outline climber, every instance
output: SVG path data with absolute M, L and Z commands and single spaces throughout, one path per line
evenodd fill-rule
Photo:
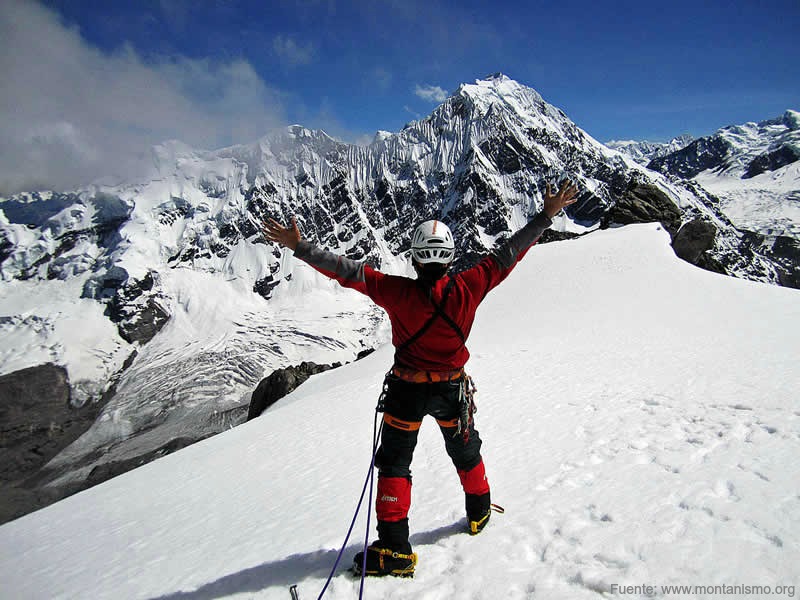
M 370 544 L 367 550 L 365 575 L 412 576 L 418 559 L 409 542 L 408 514 L 411 501 L 411 462 L 420 426 L 425 414 L 435 418 L 443 435 L 446 450 L 456 469 L 464 491 L 468 532 L 476 535 L 485 527 L 491 514 L 490 490 L 480 449 L 481 441 L 472 417 L 471 380 L 463 371 L 469 355 L 466 345 L 478 306 L 490 291 L 508 276 L 517 263 L 552 223 L 552 219 L 560 210 L 576 201 L 577 187 L 567 179 L 554 194 L 548 183 L 544 199 L 543 210 L 473 267 L 455 275 L 447 275 L 456 253 L 454 239 L 449 228 L 439 220 L 424 221 L 414 230 L 411 241 L 411 256 L 417 279 L 384 274 L 367 265 L 321 249 L 302 238 L 294 216 L 289 227 L 270 219 L 263 224 L 266 238 L 293 250 L 295 256 L 344 286 L 365 294 L 388 313 L 392 329 L 392 342 L 395 348 L 394 363 L 385 382 L 384 424 L 375 461 L 379 472 L 376 499 L 378 540 Z M 364 553 L 358 553 L 354 560 L 354 568 L 360 575 Z

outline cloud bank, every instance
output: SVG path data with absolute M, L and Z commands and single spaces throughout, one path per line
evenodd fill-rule
M 417 84 L 415 88 L 415 95 L 427 101 L 439 103 L 445 101 L 449 94 L 442 88 L 438 86 L 428 85 L 421 85 Z
M 128 46 L 108 54 L 86 42 L 78 30 L 66 27 L 56 13 L 31 0 L 6 0 L 0 3 L 0 80 L 4 89 L 0 97 L 0 194 L 5 195 L 24 190 L 43 189 L 65 190 L 85 185 L 103 176 L 126 178 L 141 176 L 150 166 L 151 146 L 168 139 L 178 139 L 198 148 L 215 148 L 256 139 L 271 129 L 286 124 L 285 98 L 280 92 L 267 86 L 247 61 L 235 60 L 228 62 L 171 57 L 145 60 Z

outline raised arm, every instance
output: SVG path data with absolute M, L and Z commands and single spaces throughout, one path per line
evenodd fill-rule
M 513 235 L 503 244 L 492 252 L 492 255 L 502 268 L 509 269 L 519 260 L 521 254 L 527 250 L 542 234 L 552 223 L 552 218 L 561 210 L 577 201 L 578 187 L 566 179 L 555 194 L 552 191 L 551 185 L 547 182 L 543 211 L 537 215 L 522 228 Z
M 557 193 L 553 195 L 551 186 L 549 182 L 546 185 L 546 192 L 544 198 L 544 205 L 543 210 L 548 216 L 551 219 L 565 207 L 575 203 L 577 200 L 578 186 L 574 184 L 569 180 L 565 180 L 561 185 Z
M 271 218 L 264 222 L 264 235 L 270 241 L 278 243 L 293 250 L 296 257 L 302 260 L 323 274 L 338 281 L 341 285 L 364 292 L 365 277 L 363 264 L 320 248 L 302 238 L 294 215 L 288 228 Z

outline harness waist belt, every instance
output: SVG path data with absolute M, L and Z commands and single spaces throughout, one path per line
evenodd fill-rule
M 445 371 L 427 371 L 404 367 L 394 366 L 391 373 L 403 381 L 415 383 L 430 383 L 454 381 L 464 377 L 464 371 L 463 367 L 455 370 Z

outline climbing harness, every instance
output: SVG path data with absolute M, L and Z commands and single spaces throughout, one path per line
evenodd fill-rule
M 433 300 L 432 294 L 430 288 L 426 291 L 429 299 L 434 308 L 434 312 L 419 329 L 396 348 L 395 353 L 395 365 L 402 366 L 401 356 L 403 352 L 425 334 L 430 327 L 438 318 L 442 318 L 456 333 L 461 341 L 463 346 L 466 342 L 466 337 L 457 323 L 448 315 L 444 311 L 444 307 L 448 297 L 456 281 L 454 277 L 448 277 L 448 281 L 444 288 L 441 301 L 438 303 Z
M 464 376 L 464 368 L 445 371 L 429 371 L 397 366 L 393 366 L 390 373 L 402 381 L 413 383 L 432 383 L 456 381 L 460 379 Z

